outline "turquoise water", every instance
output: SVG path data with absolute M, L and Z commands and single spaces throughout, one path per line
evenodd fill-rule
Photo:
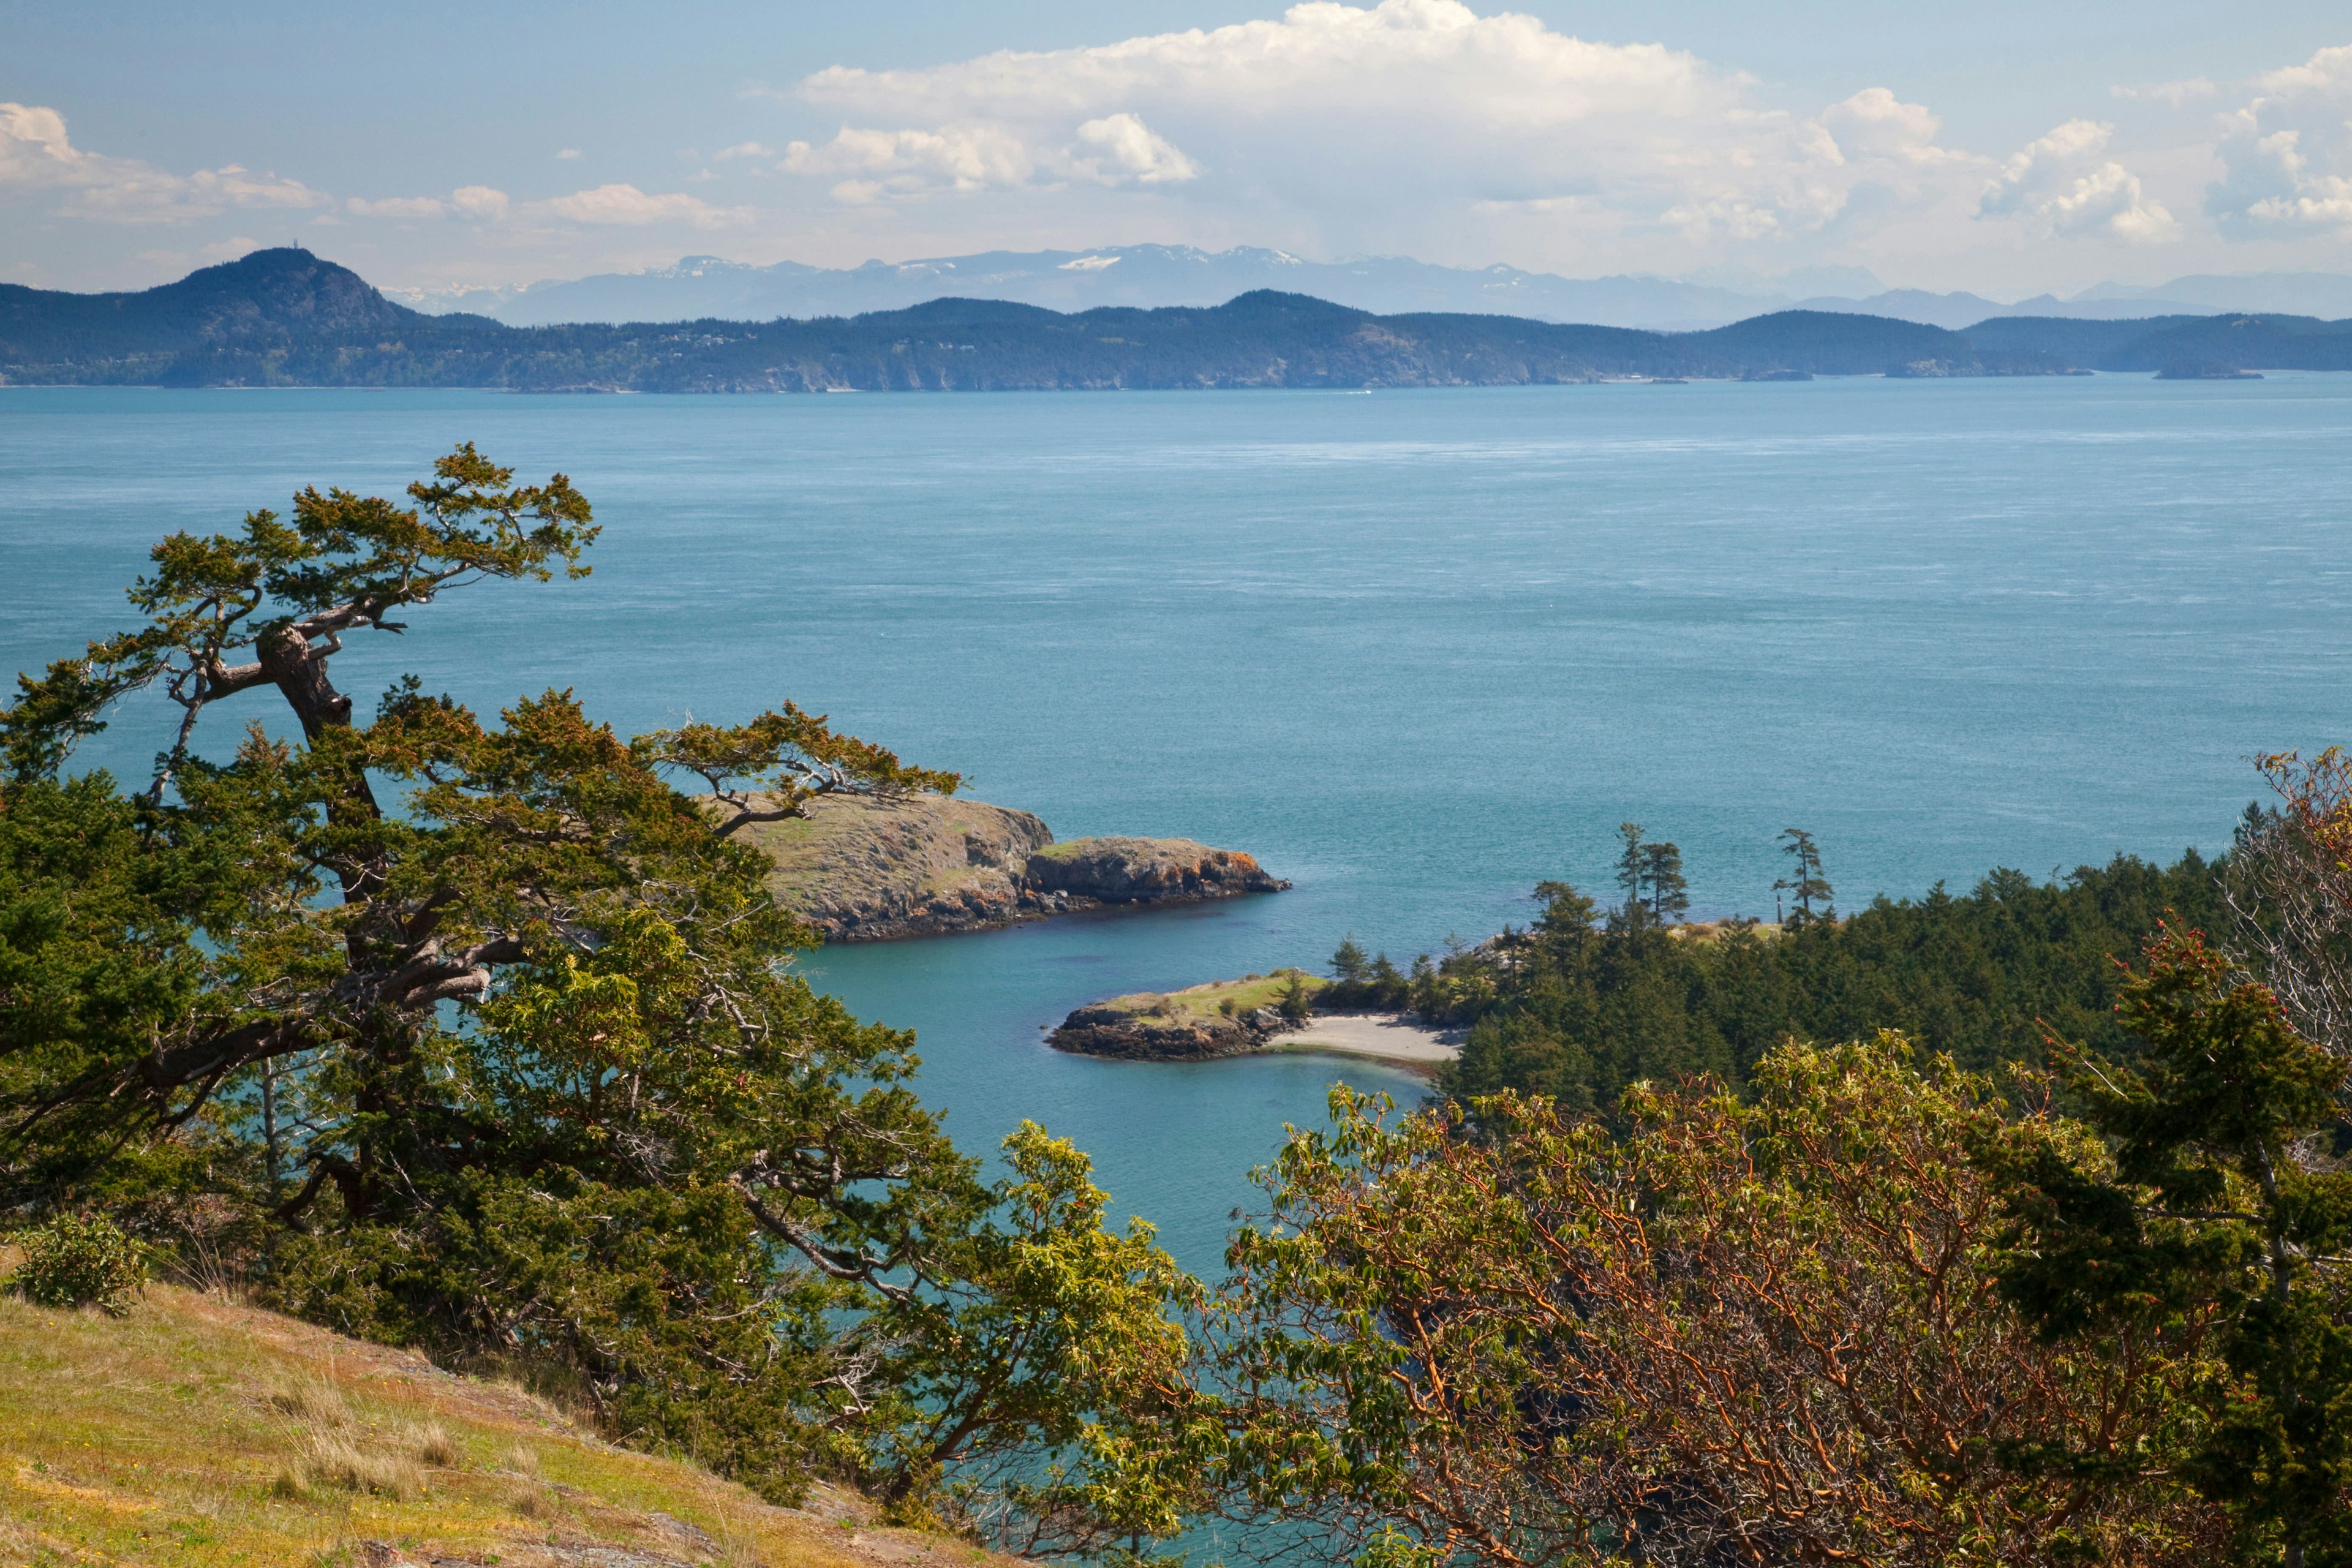
M 1546 876 L 1602 885 L 1615 824 L 1630 816 L 1682 846 L 1698 913 L 1770 913 L 1780 828 L 1814 831 L 1843 903 L 1971 881 L 1995 863 L 2042 874 L 2114 854 L 2219 846 L 2253 789 L 2251 752 L 2352 738 L 2352 377 L 2279 375 L 2256 384 L 2158 384 L 2145 378 L 1310 393 L 755 398 L 520 398 L 497 395 L 0 390 L 0 671 L 41 664 L 126 619 L 119 591 L 166 529 L 219 527 L 311 481 L 383 491 L 461 438 L 530 473 L 561 467 L 592 497 L 606 531 L 585 584 L 478 588 L 416 614 L 408 637 L 356 638 L 337 679 L 364 700 L 405 668 L 478 706 L 565 684 L 623 731 L 748 714 L 787 695 L 924 763 L 964 771 L 980 798 L 1038 810 L 1059 834 L 1176 834 L 1253 850 L 1297 889 L 1238 903 L 812 955 L 806 972 L 866 1015 L 919 1029 L 927 1091 L 974 1151 L 1033 1116 L 1092 1150 L 1119 1207 L 1157 1219 L 1187 1261 L 1204 1267 L 1285 1122 L 1317 1120 L 1332 1078 L 1414 1094 L 1415 1080 L 1359 1064 L 1296 1057 L 1178 1068 L 1093 1062 L 1047 1052 L 1040 1027 L 1093 997 L 1319 960 L 1349 931 L 1400 958 L 1528 916 L 1527 888 Z M 155 712 L 134 712 L 88 755 L 135 773 L 158 744 Z

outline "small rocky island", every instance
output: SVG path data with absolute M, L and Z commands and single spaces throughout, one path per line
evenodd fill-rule
M 1426 1074 L 1456 1057 L 1465 1031 L 1397 1013 L 1318 1013 L 1313 1001 L 1331 983 L 1293 968 L 1161 994 L 1135 994 L 1074 1009 L 1046 1038 L 1058 1050 L 1136 1061 L 1181 1062 L 1210 1060 L 1271 1050 L 1316 1052 L 1367 1058 Z
M 1153 1061 L 1204 1060 L 1262 1050 L 1278 1036 L 1297 1029 L 1305 1019 L 1305 1009 L 1296 1003 L 1286 1012 L 1282 1005 L 1294 988 L 1302 1001 L 1328 983 L 1296 971 L 1282 971 L 1270 975 L 1252 974 L 1240 981 L 1208 984 L 1173 993 L 1129 994 L 1076 1009 L 1047 1037 L 1054 1048 L 1080 1054 Z
M 755 825 L 742 836 L 774 862 L 771 886 L 781 903 L 821 929 L 828 942 L 881 941 L 991 929 L 1044 916 L 1104 907 L 1177 903 L 1288 889 L 1245 853 L 1211 847 L 1191 840 L 1108 837 L 1058 842 L 1036 815 L 957 797 L 923 795 L 901 797 L 824 796 L 809 802 L 807 817 Z
M 2212 361 L 2185 361 L 2166 363 L 2157 374 L 2157 380 L 2258 380 L 2264 379 L 2260 374 L 2224 363 Z

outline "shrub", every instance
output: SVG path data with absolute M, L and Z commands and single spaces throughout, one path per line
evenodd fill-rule
M 58 1308 L 97 1305 L 111 1316 L 123 1317 L 145 1282 L 146 1271 L 142 1251 L 117 1226 L 102 1215 L 59 1215 L 21 1237 L 25 1258 L 9 1281 L 11 1288 L 33 1304 Z

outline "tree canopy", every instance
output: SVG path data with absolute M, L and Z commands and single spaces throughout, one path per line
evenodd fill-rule
M 519 700 L 491 721 L 405 679 L 362 721 L 331 674 L 345 635 L 396 631 L 446 592 L 488 581 L 580 576 L 595 533 L 588 503 L 562 476 L 525 487 L 467 445 L 396 502 L 315 489 L 226 534 L 168 537 L 130 596 L 145 621 L 21 681 L 0 723 L 0 1200 L 20 1210 L 100 1201 L 134 1215 L 151 1237 L 231 1254 L 263 1296 L 341 1330 L 515 1370 L 584 1400 L 618 1436 L 676 1445 L 782 1497 L 820 1466 L 859 1476 L 905 1509 L 961 1510 L 1051 1550 L 1155 1527 L 1168 1510 L 1149 1489 L 1097 1516 L 1094 1451 L 1127 1384 L 1163 1385 L 1181 1278 L 1144 1231 L 1109 1233 L 1083 1155 L 1033 1128 L 1014 1138 L 1007 1182 L 991 1187 L 914 1096 L 912 1037 L 855 1018 L 788 967 L 814 934 L 774 904 L 763 858 L 734 837 L 746 823 L 803 814 L 819 795 L 955 789 L 954 775 L 914 766 L 785 702 L 748 721 L 620 738 L 561 689 Z M 67 763 L 121 697 L 149 687 L 179 707 L 152 776 L 131 791 Z M 271 691 L 291 710 L 299 742 L 248 723 L 222 760 L 194 743 L 215 705 Z

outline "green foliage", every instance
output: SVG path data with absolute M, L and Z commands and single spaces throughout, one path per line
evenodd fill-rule
M 1121 1455 L 1147 1346 L 1182 1361 L 1169 1319 L 1181 1279 L 1145 1236 L 1110 1237 L 1076 1152 L 1024 1133 L 1011 1185 L 987 1187 L 914 1095 L 912 1037 L 856 1020 L 787 967 L 813 936 L 769 895 L 767 860 L 736 836 L 829 793 L 952 790 L 957 784 L 786 704 L 735 727 L 698 723 L 625 742 L 560 690 L 518 701 L 492 722 L 404 680 L 362 725 L 329 676 L 344 632 L 398 629 L 390 614 L 474 580 L 579 575 L 590 510 L 562 479 L 523 489 L 467 446 L 408 491 L 413 504 L 305 490 L 290 526 L 255 512 L 241 533 L 166 539 L 131 599 L 149 620 L 29 680 L 0 719 L 0 1197 L 22 1205 L 95 1194 L 179 1248 L 182 1268 L 219 1267 L 208 1238 L 235 1236 L 245 1283 L 263 1298 L 342 1330 L 561 1386 L 623 1438 L 674 1447 L 785 1499 L 818 1469 L 872 1479 L 912 1513 L 940 1506 L 1008 1536 L 1028 1519 L 1042 1543 L 1160 1534 L 1171 1507 Z M 152 782 L 136 795 L 60 770 L 115 698 L 159 685 L 183 710 Z M 212 704 L 274 690 L 302 724 L 299 744 L 248 729 L 226 762 L 193 743 Z
M 1759 1063 L 1746 1100 L 1707 1084 L 1630 1091 L 1612 1127 L 1515 1094 L 1395 1117 L 1384 1100 L 1335 1089 L 1330 1131 L 1296 1135 L 1265 1178 L 1271 1213 L 1235 1236 L 1221 1310 L 1218 1479 L 1251 1507 L 1317 1529 L 1360 1563 L 1717 1564 L 1724 1563 L 2198 1563 L 2215 1537 L 2210 1510 L 2128 1469 L 2164 1426 L 2184 1373 L 2177 1361 L 2139 1377 L 2114 1375 L 2116 1365 L 2148 1367 L 2137 1330 L 2109 1362 L 2042 1342 L 1992 1288 L 1993 1182 L 1975 1158 L 2011 1125 L 1995 1086 L 1885 1035 L 1842 1047 L 1784 1046 Z M 2006 1447 L 2068 1445 L 2110 1466 L 2095 1488 L 2068 1472 L 2016 1470 L 1999 1462 Z M 2082 1135 L 2043 1113 L 2027 1120 L 2060 1143 Z
M 1591 901 L 1560 882 L 1538 888 L 1546 911 L 1531 929 L 1466 966 L 1491 989 L 1461 1057 L 1440 1079 L 1447 1092 L 1465 1098 L 1508 1089 L 1553 1095 L 1569 1106 L 1602 1109 L 1639 1079 L 1705 1071 L 1736 1084 L 1781 1038 L 1853 1038 L 1889 1026 L 1976 1071 L 2040 1059 L 2044 1022 L 2105 1056 L 2131 1057 L 2139 1047 L 2111 1011 L 2125 975 L 2118 966 L 2151 936 L 2168 910 L 2193 925 L 2226 919 L 2215 867 L 2191 852 L 2168 868 L 2125 857 L 2047 885 L 2003 869 L 1957 899 L 1939 887 L 1919 900 L 1880 900 L 1843 921 L 1817 918 L 1780 935 L 1732 926 L 1702 938 L 1670 935 L 1646 917 L 1600 919 Z
M 1370 960 L 1349 931 L 1331 957 L 1330 967 L 1333 978 L 1342 984 L 1362 984 L 1370 975 Z
M 1199 1477 L 1174 1460 L 1192 1406 L 1191 1342 L 1176 1314 L 1199 1304 L 1199 1290 L 1137 1219 L 1120 1235 L 1105 1226 L 1105 1199 L 1082 1152 L 1026 1121 L 1003 1144 L 1011 1175 L 994 1189 L 988 1215 L 938 1246 L 913 1289 L 878 1304 L 866 1330 L 882 1360 L 871 1384 L 880 1408 L 866 1423 L 863 1468 L 883 1496 L 904 1506 L 929 1501 L 955 1523 L 1024 1554 L 1096 1554 L 1113 1544 L 1172 1536 L 1203 1502 Z
M 2143 1462 L 2168 1468 L 2235 1518 L 2238 1560 L 2328 1568 L 2352 1563 L 2352 1173 L 2313 1164 L 2297 1144 L 2338 1117 L 2347 1068 L 2294 1034 L 2269 991 L 2241 977 L 2196 934 L 2167 931 L 2149 947 L 2147 969 L 2126 987 L 2116 1013 L 2147 1047 L 2136 1064 L 2099 1063 L 2079 1046 L 2056 1051 L 2054 1070 L 2105 1142 L 2087 1152 L 2048 1141 L 2021 1141 L 2006 1153 L 2011 1226 L 2001 1265 L 2002 1289 L 2053 1342 L 2105 1346 L 2121 1330 L 2159 1332 L 2203 1315 L 2217 1319 L 2220 1363 L 2179 1390 L 2170 1444 Z M 2069 1451 L 2024 1455 L 2032 1464 L 2084 1468 L 2082 1456 Z
M 93 1304 L 113 1317 L 125 1316 L 146 1279 L 146 1262 L 137 1244 L 104 1215 L 64 1213 L 16 1237 L 24 1257 L 8 1281 L 9 1288 L 34 1305 L 71 1309 Z

